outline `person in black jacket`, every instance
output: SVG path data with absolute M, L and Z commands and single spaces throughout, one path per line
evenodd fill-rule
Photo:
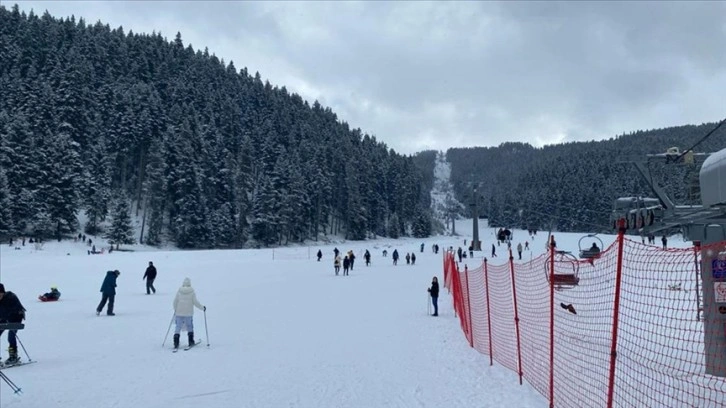
M 436 276 L 434 276 L 432 280 L 432 283 L 430 288 L 428 288 L 428 291 L 431 297 L 432 303 L 434 307 L 434 312 L 432 316 L 438 316 L 438 304 L 439 286 L 438 281 Z
M 348 256 L 345 256 L 343 260 L 343 276 L 348 276 L 349 272 L 350 264 L 350 260 Z
M 3 284 L 0 283 L 0 323 L 21 323 L 25 318 L 25 309 L 16 295 L 12 292 L 6 292 Z M 16 336 L 17 330 L 8 330 L 9 356 L 5 363 L 6 365 L 10 364 L 10 365 L 18 363 L 19 359 L 17 351 L 17 343 Z M 1 336 L 4 330 L 0 330 L 0 334 Z
M 155 295 L 156 291 L 153 283 L 157 275 L 157 271 L 155 267 L 151 261 L 150 261 L 148 266 L 142 279 L 146 279 L 146 291 L 148 296 L 152 290 Z

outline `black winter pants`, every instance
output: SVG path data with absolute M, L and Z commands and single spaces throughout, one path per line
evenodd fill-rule
M 150 294 L 150 291 L 153 291 L 154 294 L 156 291 L 153 285 L 154 279 L 148 279 L 147 277 L 146 284 L 146 290 L 147 294 Z
M 115 294 L 110 295 L 104 294 L 103 293 L 101 301 L 98 306 L 97 308 L 97 312 L 100 313 L 103 309 L 106 304 L 107 300 L 108 301 L 108 305 L 107 314 L 109 314 L 113 313 Z

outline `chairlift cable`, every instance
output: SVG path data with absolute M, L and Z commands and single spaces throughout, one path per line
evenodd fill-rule
M 710 131 L 692 146 L 684 151 L 679 155 L 676 157 L 675 162 L 679 162 L 683 157 L 686 154 L 690 151 L 691 151 L 703 142 L 708 138 L 725 123 L 726 123 L 726 118 L 720 122 Z

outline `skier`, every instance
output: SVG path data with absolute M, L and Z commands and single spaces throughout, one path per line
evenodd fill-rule
M 338 276 L 340 269 L 341 263 L 341 259 L 339 255 L 336 255 L 335 259 L 334 260 L 334 267 L 335 275 Z
M 153 283 L 157 275 L 157 271 L 155 267 L 151 261 L 149 261 L 149 266 L 148 266 L 142 279 L 146 279 L 146 294 L 149 295 L 152 290 L 154 294 L 156 293 L 155 286 L 154 288 Z
M 334 249 L 334 254 L 336 258 L 338 256 L 340 251 L 339 251 L 336 246 Z
M 397 265 L 397 263 L 399 256 L 397 249 L 394 249 L 393 254 L 392 252 L 393 265 Z
M 369 266 L 370 264 L 371 255 L 369 251 L 367 249 L 364 254 L 364 258 L 366 263 L 366 266 Z
M 460 247 L 458 247 L 457 253 L 459 261 L 460 262 L 462 262 L 462 248 Z
M 407 265 L 411 264 L 410 263 L 410 260 L 411 258 L 409 253 L 407 253 L 405 257 Z
M 40 296 L 39 295 L 39 300 L 44 301 L 57 301 L 60 297 L 61 293 L 58 290 L 56 286 L 52 286 L 50 292 L 48 292 Z
M 322 253 L 320 249 L 319 249 L 317 253 L 317 261 L 320 262 L 323 254 Z
M 174 299 L 173 304 L 175 316 L 175 332 L 173 340 L 174 344 L 174 349 L 177 350 L 179 346 L 180 333 L 183 327 L 185 327 L 188 335 L 188 347 L 190 348 L 196 345 L 194 338 L 193 315 L 195 306 L 201 310 L 206 311 L 206 306 L 203 306 L 197 299 L 195 291 L 191 286 L 191 282 L 189 278 L 185 278 Z
M 350 261 L 348 256 L 345 256 L 343 260 L 343 276 L 347 276 L 350 266 Z
M 521 242 L 517 244 L 517 253 L 518 251 L 519 260 L 523 259 L 522 258 L 522 252 L 523 248 Z
M 661 239 L 663 247 L 663 249 L 667 249 L 667 239 L 665 235 L 663 235 Z
M 497 256 L 496 253 L 496 247 L 493 243 L 492 245 L 492 249 L 491 254 L 492 257 L 496 257 Z
M 434 312 L 432 316 L 438 316 L 438 304 L 439 286 L 438 281 L 436 276 L 434 276 L 432 280 L 431 287 L 427 289 L 429 293 L 431 298 L 432 303 L 434 307 Z
M 0 323 L 21 323 L 25 318 L 25 309 L 15 294 L 11 291 L 6 292 L 3 284 L 0 282 Z M 5 363 L 7 365 L 17 364 L 20 361 L 17 353 L 17 343 L 16 336 L 17 330 L 8 330 L 8 348 L 9 356 Z M 4 330 L 0 329 L 0 336 Z
M 529 244 L 527 240 L 525 243 L 524 249 L 526 250 L 529 250 Z
M 416 257 L 415 252 L 412 252 L 411 255 L 411 265 L 415 265 Z
M 468 247 L 469 253 L 470 258 L 473 258 L 474 257 L 473 250 L 474 250 L 473 245 L 471 245 Z
M 421 243 L 420 248 L 420 252 L 423 253 L 424 251 L 424 243 Z
M 103 282 L 101 287 L 100 292 L 102 292 L 102 298 L 96 310 L 96 314 L 99 315 L 108 301 L 107 316 L 115 316 L 113 311 L 116 291 L 115 290 L 117 277 L 121 274 L 118 270 L 112 271 L 107 271 L 106 276 Z

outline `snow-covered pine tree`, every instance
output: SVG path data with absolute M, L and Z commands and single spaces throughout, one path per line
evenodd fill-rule
M 129 212 L 130 208 L 128 201 L 125 197 L 119 197 L 116 201 L 112 215 L 112 221 L 111 226 L 105 236 L 112 245 L 116 245 L 117 250 L 121 244 L 133 244 L 135 243 L 133 226 Z
M 0 169 L 0 238 L 4 239 L 12 236 L 14 233 L 13 221 L 10 204 L 10 197 L 6 175 L 4 170 Z
M 431 235 L 432 225 L 432 217 L 430 212 L 422 209 L 418 209 L 416 216 L 412 224 L 412 232 L 413 236 L 419 238 L 423 238 L 427 237 Z
M 84 191 L 83 199 L 85 206 L 85 212 L 88 220 L 83 230 L 88 234 L 95 235 L 100 232 L 99 224 L 103 222 L 108 215 L 111 198 L 111 174 L 109 157 L 106 153 L 106 144 L 104 136 L 100 136 L 94 145 L 91 149 L 91 153 L 85 166 L 83 187 Z
M 388 218 L 388 228 L 387 232 L 389 237 L 396 239 L 400 237 L 400 221 L 397 215 L 394 213 Z

